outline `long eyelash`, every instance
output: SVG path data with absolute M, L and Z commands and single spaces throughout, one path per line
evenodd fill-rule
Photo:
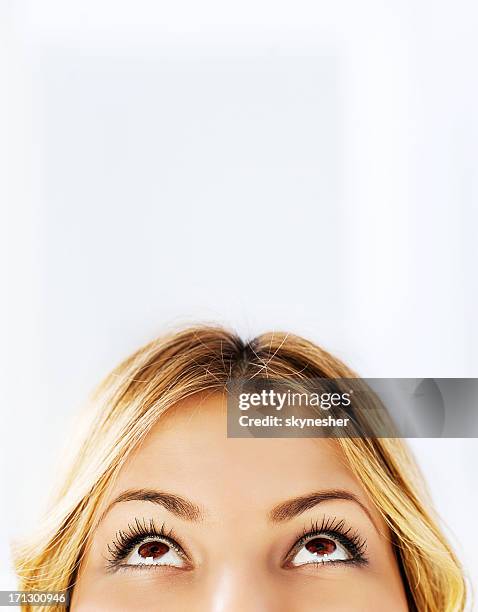
M 314 521 L 309 529 L 305 528 L 294 545 L 292 550 L 297 550 L 313 537 L 321 535 L 327 535 L 336 539 L 344 546 L 345 546 L 352 556 L 352 558 L 346 561 L 330 561 L 327 563 L 354 563 L 365 564 L 369 562 L 366 553 L 367 546 L 365 539 L 361 537 L 357 531 L 347 525 L 344 519 L 337 519 L 337 517 L 323 517 L 321 523 Z
M 173 535 L 173 529 L 166 530 L 164 522 L 158 530 L 152 518 L 147 523 L 144 518 L 141 520 L 136 517 L 133 524 L 128 523 L 128 530 L 118 530 L 112 543 L 107 545 L 107 549 L 109 554 L 108 563 L 109 569 L 113 570 L 132 552 L 135 547 L 148 537 L 158 537 L 165 541 L 180 554 L 184 556 L 184 552 L 177 542 Z

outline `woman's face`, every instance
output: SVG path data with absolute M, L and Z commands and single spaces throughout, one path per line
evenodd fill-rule
M 179 404 L 162 419 L 126 464 L 109 495 L 82 564 L 74 591 L 71 608 L 74 612 L 99 611 L 159 610 L 166 612 L 352 612 L 407 612 L 404 590 L 386 526 L 360 484 L 347 467 L 336 443 L 331 440 L 297 439 L 232 439 L 226 437 L 226 401 L 220 393 L 206 398 L 194 397 Z

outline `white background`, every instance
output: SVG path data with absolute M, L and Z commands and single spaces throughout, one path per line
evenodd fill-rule
M 254 0 L 238 2 L 63 0 L 1 2 L 0 7 L 2 96 L 0 101 L 2 194 L 1 254 L 5 294 L 2 303 L 2 454 L 0 524 L 0 570 L 3 586 L 13 587 L 8 558 L 8 539 L 34 523 L 45 497 L 46 474 L 52 474 L 70 418 L 98 378 L 135 347 L 169 327 L 195 321 L 221 322 L 248 336 L 274 328 L 300 333 L 322 344 L 365 376 L 457 377 L 478 376 L 477 275 L 478 83 L 478 10 L 472 2 L 419 0 L 326 2 Z M 440 513 L 475 583 L 478 579 L 477 448 L 474 440 L 421 440 L 413 443 Z

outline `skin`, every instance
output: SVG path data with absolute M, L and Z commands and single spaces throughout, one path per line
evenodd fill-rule
M 408 612 L 403 585 L 385 524 L 361 485 L 346 465 L 339 449 L 333 440 L 293 439 L 231 439 L 226 437 L 226 405 L 223 395 L 216 395 L 194 397 L 180 403 L 165 415 L 127 462 L 102 506 L 101 515 L 86 552 L 73 593 L 71 610 L 75 612 L 135 610 L 235 612 L 352 612 Z M 136 519 L 149 525 L 151 519 L 159 530 L 162 525 L 183 548 L 187 557 L 185 561 L 173 551 L 171 557 L 183 567 L 151 565 L 109 568 L 110 549 L 119 530 L 127 531 Z M 298 539 L 316 523 L 320 526 L 323 520 L 342 521 L 363 540 L 367 563 L 357 564 L 342 561 L 295 565 L 300 550 L 306 559 L 317 558 L 304 547 L 292 550 Z M 192 506 L 182 505 L 173 497 L 155 497 L 153 492 L 173 494 L 191 502 Z M 149 500 L 131 499 L 137 490 L 148 490 Z M 334 548 L 336 541 L 327 536 L 327 546 Z M 342 556 L 351 554 L 343 547 Z

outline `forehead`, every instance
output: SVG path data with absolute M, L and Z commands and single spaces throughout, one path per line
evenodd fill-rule
M 321 489 L 342 488 L 363 496 L 362 487 L 346 464 L 340 449 L 335 441 L 326 439 L 292 438 L 283 439 L 228 438 L 226 430 L 226 397 L 222 394 L 216 393 L 211 395 L 195 395 L 177 404 L 161 418 L 125 465 L 116 481 L 112 495 L 129 488 L 150 488 L 170 491 L 193 500 L 207 507 L 222 509 L 237 507 L 238 503 L 269 507 L 279 500 Z

